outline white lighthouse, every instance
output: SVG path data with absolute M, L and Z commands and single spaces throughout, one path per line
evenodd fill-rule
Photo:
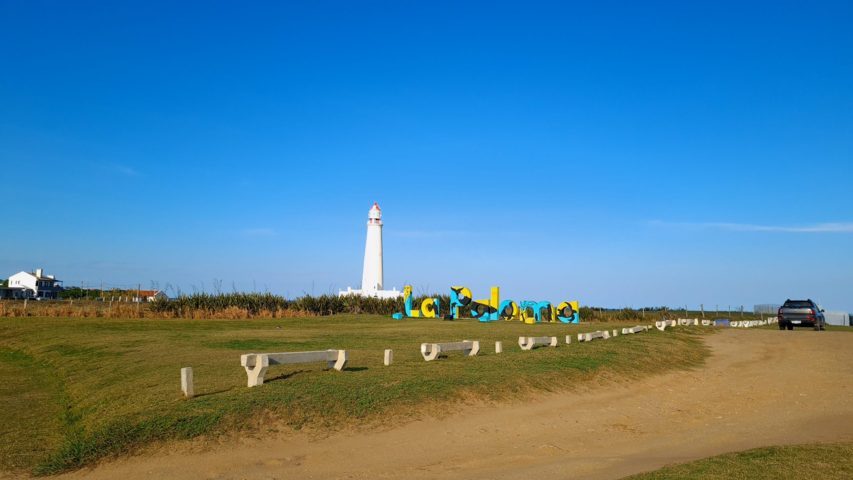
M 383 290 L 383 272 L 382 213 L 378 203 L 374 203 L 368 213 L 367 232 L 365 249 L 361 290 L 354 290 L 350 287 L 345 291 L 340 291 L 338 295 L 358 295 L 367 297 L 388 298 L 396 298 L 401 296 L 401 292 L 395 289 L 391 290 Z
M 368 212 L 367 232 L 364 259 L 361 289 L 365 292 L 382 290 L 383 284 L 383 262 L 382 239 L 382 228 L 381 209 L 376 202 Z

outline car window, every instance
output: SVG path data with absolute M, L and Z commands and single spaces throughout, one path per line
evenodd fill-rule
M 811 302 L 807 301 L 787 301 L 783 306 L 783 308 L 812 308 L 812 306 Z

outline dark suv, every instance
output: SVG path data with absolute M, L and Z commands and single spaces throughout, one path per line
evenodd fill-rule
M 791 330 L 795 327 L 810 327 L 816 330 L 825 330 L 825 325 L 824 310 L 819 307 L 816 303 L 809 299 L 805 300 L 794 300 L 788 299 L 777 312 L 779 329 L 782 330 L 786 329 Z

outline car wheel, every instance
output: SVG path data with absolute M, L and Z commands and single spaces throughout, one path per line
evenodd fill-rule
M 794 328 L 792 324 L 789 324 L 785 327 L 787 327 L 787 330 L 793 330 Z

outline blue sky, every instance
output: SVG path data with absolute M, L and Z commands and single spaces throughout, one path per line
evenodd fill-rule
M 0 184 L 5 206 L 0 231 L 0 269 L 7 274 L 41 266 L 73 285 L 177 285 L 185 292 L 213 288 L 215 278 L 228 290 L 266 290 L 291 296 L 333 291 L 360 283 L 367 209 L 377 200 L 384 209 L 385 287 L 413 284 L 417 292 L 446 291 L 451 284 L 465 284 L 484 297 L 489 285 L 501 285 L 504 298 L 562 300 L 616 307 L 650 305 L 748 305 L 812 296 L 829 308 L 853 311 L 853 9 L 850 2 L 464 2 L 127 2 L 4 2 L 0 6 Z

